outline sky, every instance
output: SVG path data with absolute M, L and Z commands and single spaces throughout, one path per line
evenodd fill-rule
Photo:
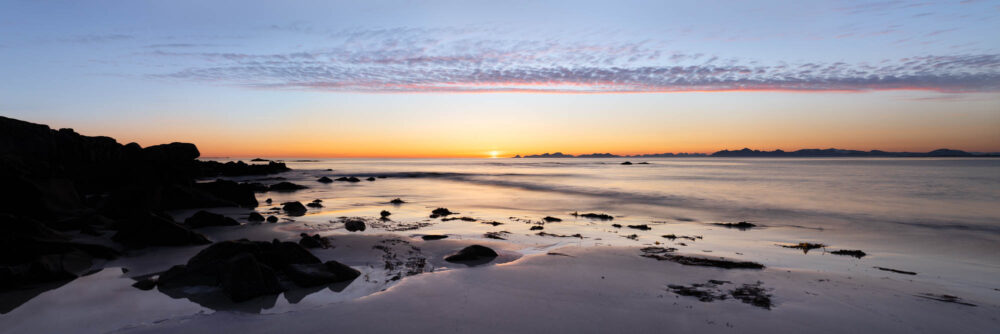
M 0 115 L 149 146 L 176 141 L 196 143 L 205 157 L 477 157 L 552 152 L 633 154 L 671 152 L 708 153 L 723 149 L 775 149 L 828 148 L 927 151 L 943 147 L 980 152 L 1000 152 L 1000 1 L 372 1 L 0 1 Z

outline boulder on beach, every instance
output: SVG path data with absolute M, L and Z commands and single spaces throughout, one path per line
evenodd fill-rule
M 344 221 L 345 227 L 349 232 L 363 231 L 366 229 L 366 225 L 364 221 L 359 219 L 348 219 Z
M 265 217 L 259 213 L 257 212 L 251 212 L 248 217 L 247 220 L 251 222 L 261 222 L 265 221 Z
M 175 222 L 166 215 L 151 213 L 124 219 L 116 224 L 118 231 L 111 239 L 130 248 L 141 248 L 149 246 L 170 246 L 207 244 L 211 242 L 205 236 L 191 230 Z
M 282 209 L 290 215 L 296 216 L 300 216 L 306 213 L 307 210 L 306 207 L 297 201 L 292 202 L 288 202 L 282 203 Z
M 236 220 L 222 215 L 202 210 L 196 213 L 184 221 L 184 224 L 192 228 L 198 228 L 210 226 L 236 226 L 240 225 Z
M 498 255 L 495 251 L 487 247 L 479 245 L 472 245 L 462 249 L 458 252 L 446 257 L 445 260 L 449 262 L 459 262 L 480 261 L 484 260 L 488 261 L 497 257 Z
M 238 302 L 248 300 L 258 296 L 274 294 L 287 290 L 286 285 L 281 283 L 282 277 L 287 277 L 296 285 L 304 287 L 351 280 L 359 276 L 360 272 L 334 261 L 322 262 L 299 244 L 279 241 L 267 242 L 243 240 L 216 242 L 187 261 L 186 265 L 178 265 L 161 274 L 157 283 L 161 290 L 182 289 L 193 286 L 214 286 L 221 287 L 231 300 Z
M 315 234 L 311 236 L 305 233 L 300 234 L 301 240 L 300 238 L 299 244 L 306 248 L 330 248 L 331 245 L 328 239 L 320 236 L 319 234 Z
M 285 181 L 286 182 L 281 182 L 272 185 L 268 187 L 268 191 L 288 192 L 300 190 L 309 188 L 305 186 L 300 185 Z

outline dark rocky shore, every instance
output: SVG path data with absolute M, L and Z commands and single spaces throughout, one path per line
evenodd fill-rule
M 0 279 L 0 292 L 37 287 L 44 283 L 67 281 L 87 273 L 96 261 L 114 258 L 126 250 L 154 246 L 173 246 L 212 243 L 210 239 L 191 229 L 196 225 L 213 224 L 214 217 L 204 214 L 188 224 L 175 221 L 163 211 L 175 209 L 232 206 L 252 208 L 258 205 L 253 192 L 262 190 L 263 185 L 222 180 L 201 183 L 195 180 L 217 177 L 272 174 L 289 170 L 283 163 L 251 164 L 240 162 L 197 161 L 200 154 L 196 146 L 189 143 L 172 143 L 142 148 L 137 143 L 121 144 L 111 138 L 83 136 L 70 129 L 52 129 L 48 126 L 0 117 L 0 181 L 6 188 L 0 201 Z M 233 223 L 221 219 L 220 224 Z

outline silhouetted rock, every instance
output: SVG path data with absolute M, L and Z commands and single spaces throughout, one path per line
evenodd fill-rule
M 206 244 L 210 243 L 206 237 L 179 224 L 164 215 L 150 213 L 143 215 L 127 218 L 118 222 L 117 227 L 118 231 L 111 239 L 131 248 L 141 248 L 149 246 L 173 246 Z
M 541 226 L 535 225 L 537 226 L 533 226 L 528 229 L 533 231 L 536 230 L 542 230 L 544 229 L 543 226 Z
M 432 217 L 441 216 L 445 216 L 449 215 L 454 214 L 456 213 L 452 212 L 446 208 L 437 208 L 432 211 Z
M 622 162 L 621 165 L 632 165 L 632 163 L 628 161 L 624 161 L 626 162 Z
M 324 206 L 319 202 L 317 202 L 313 201 L 315 202 L 311 202 L 307 204 L 306 205 L 306 206 L 314 208 L 321 208 Z
M 317 234 L 311 236 L 305 233 L 300 233 L 301 238 L 299 244 L 306 248 L 327 248 L 331 247 L 329 240 Z
M 248 164 L 241 161 L 221 163 L 214 161 L 200 161 L 198 167 L 202 178 L 203 177 L 230 176 L 239 176 L 262 175 L 274 174 L 284 172 L 290 170 L 285 164 L 271 161 L 266 164 Z
M 265 221 L 265 217 L 259 213 L 255 212 L 251 212 L 248 217 L 248 221 L 253 222 L 261 222 Z
M 324 176 L 317 179 L 317 182 L 324 183 L 330 183 L 334 182 L 333 180 L 328 177 Z
M 270 223 L 275 223 L 279 221 L 278 217 L 271 215 L 267 217 L 266 221 Z
M 276 184 L 269 186 L 268 190 L 270 191 L 287 192 L 300 190 L 309 188 L 302 185 L 295 184 L 290 182 L 281 182 Z
M 377 179 L 374 177 L 369 177 L 365 180 L 370 181 L 374 181 Z
M 406 203 L 406 202 L 399 198 L 396 198 L 392 200 L 388 203 L 395 204 L 401 204 Z
M 363 231 L 366 229 L 366 225 L 364 221 L 359 219 L 348 219 L 344 221 L 345 227 L 349 232 Z
M 644 224 L 640 224 L 642 225 L 628 225 L 629 228 L 641 230 L 651 230 L 651 229 L 648 225 Z
M 222 215 L 213 213 L 206 211 L 199 211 L 184 221 L 185 225 L 192 228 L 198 228 L 210 226 L 236 226 L 240 225 L 236 220 Z
M 385 219 L 392 214 L 390 212 L 386 210 L 382 210 L 380 213 L 381 218 Z
M 550 216 L 547 216 L 542 219 L 546 222 L 561 222 L 562 220 L 562 219 Z
M 306 207 L 296 200 L 295 202 L 290 202 L 282 203 L 283 207 L 281 208 L 290 215 L 299 216 L 305 214 L 307 210 Z
M 262 192 L 268 190 L 264 185 L 257 183 L 239 183 L 227 180 L 216 180 L 212 182 L 200 183 L 196 183 L 194 188 L 204 191 L 220 199 L 234 203 L 241 207 L 251 208 L 259 206 L 256 199 L 255 192 Z
M 357 178 L 352 176 L 353 177 L 341 177 L 334 180 L 334 181 L 349 182 L 353 183 L 360 182 L 361 180 Z
M 498 255 L 495 251 L 487 247 L 479 245 L 473 245 L 466 247 L 456 253 L 446 257 L 445 260 L 451 262 L 479 261 L 480 260 L 491 260 L 497 257 Z
M 423 241 L 424 240 L 437 240 L 444 239 L 448 237 L 447 235 L 426 235 L 422 236 Z

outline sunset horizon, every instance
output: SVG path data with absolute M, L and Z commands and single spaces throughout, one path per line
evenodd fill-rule
M 186 0 L 158 1 L 0 0 L 0 244 L 0 334 L 46 333 L 125 334 L 190 333 L 539 333 L 877 333 L 882 334 L 995 333 L 1000 326 L 1000 58 L 1000 0 L 901 1 L 897 0 L 573 0 L 374 0 Z

